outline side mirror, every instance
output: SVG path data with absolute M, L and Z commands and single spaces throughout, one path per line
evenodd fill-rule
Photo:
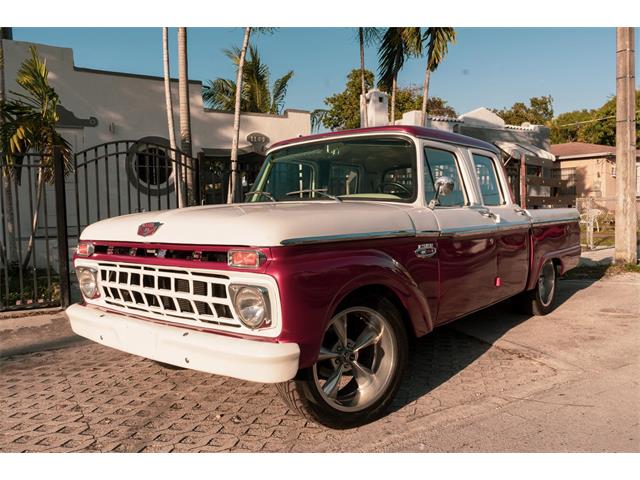
M 454 187 L 454 182 L 451 178 L 446 176 L 443 176 L 436 179 L 434 187 L 436 191 L 435 196 L 429 203 L 429 208 L 433 209 L 438 203 L 439 197 L 443 197 L 449 194 L 453 191 Z

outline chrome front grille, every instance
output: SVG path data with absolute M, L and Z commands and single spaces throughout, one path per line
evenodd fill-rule
M 234 329 L 242 328 L 241 324 L 234 314 L 228 292 L 229 276 L 209 273 L 205 271 L 168 267 L 105 262 L 97 262 L 102 298 L 97 301 L 115 310 L 192 325 L 197 324 L 210 327 L 214 325 Z

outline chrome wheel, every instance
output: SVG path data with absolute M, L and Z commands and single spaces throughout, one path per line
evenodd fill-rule
M 538 281 L 538 293 L 541 304 L 545 307 L 548 307 L 551 303 L 554 297 L 556 282 L 556 276 L 555 267 L 552 261 L 547 261 L 542 267 Z
M 325 333 L 317 362 L 312 368 L 314 381 L 322 398 L 335 409 L 346 412 L 356 412 L 367 408 L 382 396 L 393 377 L 397 364 L 398 350 L 398 342 L 388 319 L 374 309 L 358 306 L 345 309 L 332 318 Z

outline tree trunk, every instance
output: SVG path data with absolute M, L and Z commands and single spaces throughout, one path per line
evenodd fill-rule
M 368 121 L 366 95 L 367 91 L 366 90 L 365 67 L 364 37 L 364 31 L 363 27 L 359 27 L 358 31 L 359 35 L 360 53 L 361 80 L 361 91 L 363 106 L 362 111 L 364 115 L 364 121 L 361 121 L 361 125 L 368 128 Z
M 174 150 L 176 147 L 176 143 L 173 110 L 172 92 L 171 88 L 170 75 L 169 48 L 168 43 L 168 27 L 162 27 L 163 39 L 163 64 L 165 99 L 167 115 L 167 121 L 170 146 Z
M 397 73 L 393 78 L 392 84 L 391 101 L 391 108 L 390 123 L 391 125 L 395 125 L 395 108 L 397 84 Z
M 243 42 L 239 60 L 236 82 L 235 104 L 232 143 L 230 163 L 231 163 L 231 175 L 230 179 L 227 203 L 233 203 L 237 201 L 238 197 L 237 166 L 240 128 L 240 114 L 242 86 L 243 69 L 251 31 L 251 27 L 246 27 L 245 29 Z
M 44 187 L 44 183 L 42 175 L 42 169 L 45 167 L 40 167 L 38 171 L 36 202 L 30 235 L 24 258 L 22 261 L 22 270 L 26 271 L 30 262 L 33 249 L 34 239 L 39 219 L 39 213 Z
M 172 167 L 171 176 L 177 192 L 179 192 L 177 198 L 178 208 L 184 207 L 184 193 L 182 189 L 182 184 L 180 176 L 177 173 L 178 170 L 175 161 L 181 160 L 175 158 L 176 141 L 173 111 L 172 91 L 171 87 L 170 74 L 168 27 L 162 27 L 163 54 L 163 67 L 164 85 L 165 101 L 170 148 L 172 149 L 169 156 L 174 162 Z
M 185 172 L 183 176 L 186 180 L 186 188 L 189 195 L 189 203 L 192 203 L 193 187 L 193 173 L 191 161 L 192 151 L 192 146 L 190 114 L 190 102 L 189 97 L 188 74 L 187 43 L 187 31 L 186 27 L 178 27 L 178 56 L 179 78 L 179 111 L 181 146 L 181 151 L 190 158 L 182 159 L 183 164 L 181 170 Z
M 431 72 L 427 65 L 425 71 L 425 75 L 423 89 L 422 109 L 421 120 L 421 125 L 426 127 L 427 113 L 427 108 L 428 96 L 430 77 Z
M 3 186 L 4 216 L 4 227 L 6 231 L 7 243 L 4 247 L 2 253 L 4 255 L 7 266 L 18 262 L 17 245 L 15 231 L 15 224 L 13 206 L 13 199 L 11 178 L 8 169 L 2 168 L 0 174 L 2 177 Z M 5 32 L 5 28 L 0 26 L 0 106 L 4 104 L 5 100 L 5 76 L 3 39 L 8 36 Z M 2 122 L 2 117 L 0 117 L 0 122 Z

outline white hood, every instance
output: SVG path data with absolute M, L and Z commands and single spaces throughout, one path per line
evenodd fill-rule
M 203 206 L 126 215 L 101 221 L 88 226 L 81 234 L 82 240 L 214 245 L 224 245 L 266 247 L 285 244 L 292 240 L 310 238 L 343 236 L 405 232 L 411 234 L 416 231 L 407 212 L 412 206 L 359 201 L 357 202 L 310 201 L 300 202 L 265 203 Z M 160 222 L 161 226 L 152 236 L 144 237 L 137 235 L 138 225 L 149 222 Z

